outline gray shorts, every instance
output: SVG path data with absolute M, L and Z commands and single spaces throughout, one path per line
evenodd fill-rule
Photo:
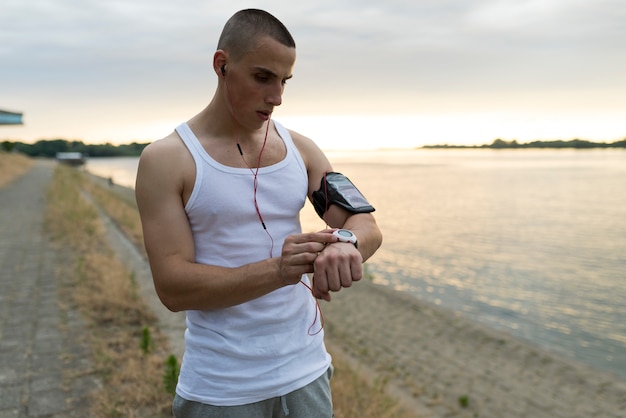
M 321 377 L 308 385 L 283 396 L 269 399 L 255 403 L 235 406 L 215 406 L 187 400 L 177 395 L 175 397 L 172 410 L 175 418 L 308 418 L 333 418 L 332 400 L 330 388 L 330 380 L 333 371 L 331 366 Z

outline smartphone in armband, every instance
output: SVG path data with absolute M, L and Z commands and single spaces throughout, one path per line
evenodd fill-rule
M 324 176 L 321 182 L 320 189 L 313 193 L 313 205 L 318 215 L 322 218 L 326 211 L 331 205 L 336 204 L 351 213 L 369 213 L 376 210 L 367 200 L 351 181 L 343 174 L 335 172 L 327 172 Z

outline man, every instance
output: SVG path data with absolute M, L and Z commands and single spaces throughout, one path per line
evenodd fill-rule
M 295 43 L 281 21 L 261 10 L 241 10 L 225 24 L 212 64 L 219 81 L 213 98 L 207 107 L 170 135 L 149 145 L 141 155 L 136 184 L 136 195 L 156 291 L 167 309 L 187 312 L 186 347 L 173 408 L 176 417 L 332 417 L 332 406 L 329 385 L 332 362 L 324 346 L 316 297 L 330 301 L 330 294 L 361 279 L 363 262 L 381 245 L 382 237 L 365 199 L 348 180 L 333 172 L 327 158 L 309 138 L 287 130 L 270 118 L 275 107 L 280 105 L 286 81 L 291 78 L 295 60 Z M 299 214 L 307 196 L 316 203 L 316 208 L 331 229 L 315 233 L 301 233 Z M 336 195 L 336 185 L 346 191 Z M 306 274 L 313 273 L 312 284 Z

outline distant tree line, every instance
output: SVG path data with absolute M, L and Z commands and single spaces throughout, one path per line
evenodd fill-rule
M 106 157 L 139 156 L 148 143 L 141 143 L 133 142 L 129 144 L 114 145 L 110 143 L 100 144 L 86 144 L 81 141 L 69 141 L 62 139 L 40 140 L 32 144 L 6 140 L 0 143 L 0 150 L 9 152 L 16 151 L 32 157 L 45 157 L 54 158 L 58 152 L 79 152 L 91 157 Z M 421 148 L 431 149 L 438 148 L 448 149 L 471 148 L 504 149 L 549 148 L 569 148 L 580 149 L 603 148 L 626 148 L 626 139 L 610 143 L 602 142 L 593 142 L 585 140 L 575 139 L 567 141 L 562 140 L 544 141 L 534 141 L 526 143 L 520 143 L 515 140 L 507 141 L 498 138 L 490 144 L 469 146 L 465 145 L 451 145 L 447 144 L 437 145 L 425 145 Z
M 426 145 L 421 148 L 479 148 L 502 149 L 514 149 L 537 148 L 570 148 L 579 149 L 602 148 L 626 148 L 626 137 L 624 140 L 616 141 L 611 143 L 601 142 L 593 142 L 585 140 L 575 139 L 567 141 L 562 140 L 544 141 L 534 141 L 526 143 L 519 143 L 515 140 L 507 141 L 500 139 L 494 140 L 491 144 L 475 146 L 455 145 L 450 145 L 446 144 L 440 145 Z
M 132 156 L 139 156 L 141 152 L 148 144 L 133 142 L 129 144 L 115 145 L 110 143 L 102 144 L 86 144 L 81 141 L 69 141 L 61 139 L 56 139 L 52 140 L 40 140 L 32 144 L 20 142 L 15 142 L 6 140 L 0 143 L 0 149 L 9 152 L 14 151 L 19 152 L 32 157 L 47 157 L 52 158 L 56 157 L 57 152 L 79 152 L 90 157 L 109 157 Z

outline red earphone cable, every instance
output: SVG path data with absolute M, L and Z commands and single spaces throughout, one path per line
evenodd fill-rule
M 271 258 L 273 255 L 274 241 L 265 224 L 261 213 L 259 207 L 257 199 L 258 179 L 258 175 L 262 157 L 267 141 L 270 123 L 270 120 L 268 120 L 263 144 L 258 156 L 257 166 L 255 170 L 250 166 L 243 155 L 243 151 L 239 142 L 239 125 L 234 114 L 235 112 L 229 87 L 226 79 L 224 79 L 229 103 L 231 106 L 231 116 L 235 130 L 235 139 L 238 150 L 243 161 L 253 175 L 253 201 L 257 215 L 262 226 L 269 238 L 271 243 L 269 253 Z
M 243 161 L 253 175 L 253 199 L 257 215 L 263 228 L 271 241 L 270 252 L 270 258 L 274 257 L 273 256 L 274 240 L 267 228 L 265 224 L 257 201 L 258 175 L 261 164 L 262 155 L 266 146 L 270 124 L 271 120 L 268 120 L 263 144 L 259 153 L 256 169 L 253 169 L 246 160 L 239 142 L 238 122 L 236 120 L 234 113 L 234 108 L 229 88 L 227 82 L 225 81 L 228 99 L 231 106 L 231 115 L 235 129 L 235 139 L 238 150 Z M 314 299 L 316 304 L 315 311 L 315 316 L 312 323 L 307 331 L 309 336 L 313 336 L 318 334 L 324 329 L 324 319 L 319 302 L 314 296 L 312 287 L 300 279 L 299 283 L 306 287 L 310 292 Z M 318 311 L 320 319 L 321 326 L 317 331 L 312 333 L 311 330 L 317 322 L 318 318 Z M 325 194 L 327 195 L 326 185 L 325 187 Z M 326 204 L 326 211 L 328 208 L 328 204 Z M 324 180 L 327 174 L 324 173 Z
M 316 335 L 322 331 L 324 327 L 324 318 L 319 302 L 313 294 L 312 286 L 308 285 L 305 282 L 301 281 L 299 282 L 304 285 L 310 291 L 313 296 L 315 300 L 316 306 L 316 311 L 314 319 L 311 325 L 308 330 L 308 335 L 312 336 Z M 328 192 L 327 188 L 326 177 L 327 173 L 325 172 L 323 176 L 324 192 L 326 197 L 325 202 L 325 206 L 324 215 L 328 210 Z M 311 334 L 311 330 L 317 321 L 318 315 L 319 311 L 320 323 L 320 328 L 315 332 Z M 329 228 L 329 226 L 325 219 L 323 219 L 326 224 L 326 227 Z M 314 280 L 314 275 L 312 278 L 312 285 Z

